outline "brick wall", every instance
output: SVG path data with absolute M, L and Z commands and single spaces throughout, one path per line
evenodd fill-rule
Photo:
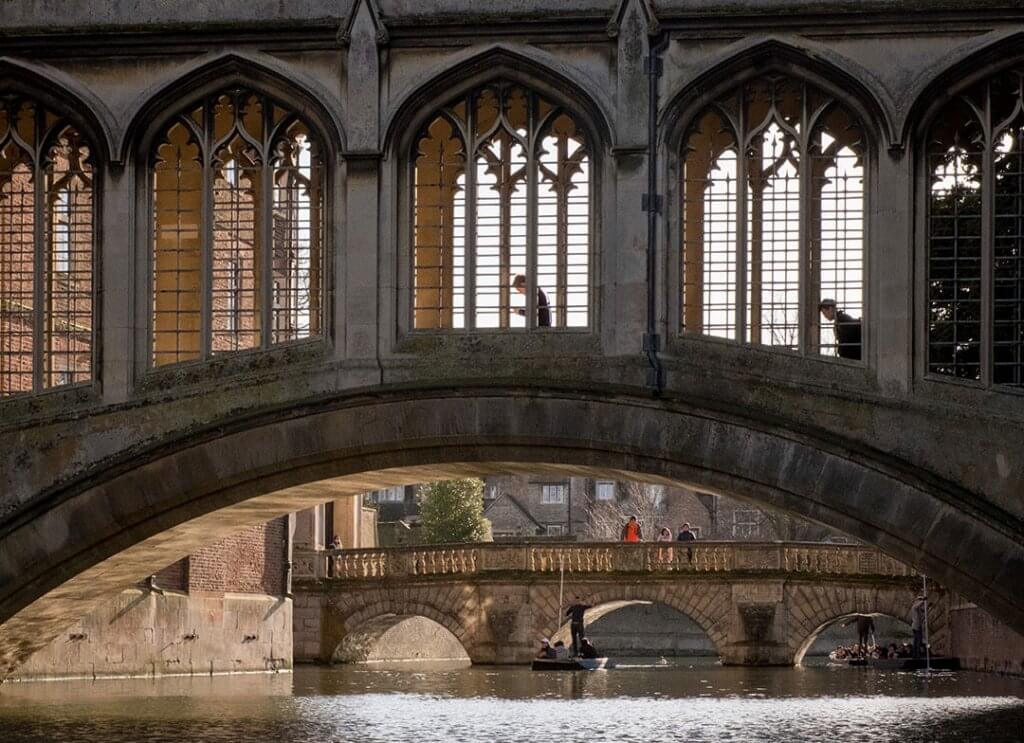
M 162 588 L 186 591 L 195 594 L 247 593 L 252 594 L 284 595 L 286 589 L 286 558 L 287 518 L 283 517 L 238 533 L 207 546 L 194 554 L 167 567 L 157 573 L 157 585 Z

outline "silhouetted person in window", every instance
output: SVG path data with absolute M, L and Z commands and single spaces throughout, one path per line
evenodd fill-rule
M 861 360 L 861 343 L 862 335 L 861 320 L 853 317 L 838 308 L 835 299 L 825 298 L 819 304 L 819 311 L 826 320 L 833 323 L 837 346 L 838 357 L 856 360 Z
M 538 287 L 537 290 L 537 327 L 551 327 L 551 313 L 548 299 L 544 291 Z M 525 275 L 519 274 L 514 277 L 512 287 L 521 294 L 525 295 L 527 290 L 527 281 Z M 511 311 L 525 318 L 526 310 L 521 308 L 513 308 Z

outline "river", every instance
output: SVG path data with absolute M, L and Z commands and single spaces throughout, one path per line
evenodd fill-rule
M 530 743 L 553 741 L 815 742 L 830 741 L 933 743 L 952 741 L 1016 742 L 1024 739 L 1024 679 L 969 673 L 923 675 L 821 666 L 792 669 L 725 668 L 705 662 L 681 660 L 652 668 L 648 659 L 616 670 L 588 673 L 534 673 L 524 668 L 457 667 L 451 664 L 396 666 L 301 667 L 291 674 L 182 678 L 17 683 L 0 686 L 0 741 L 129 743 L 175 741 L 202 743 L 269 741 L 276 743 L 430 743 L 436 741 L 500 741 Z

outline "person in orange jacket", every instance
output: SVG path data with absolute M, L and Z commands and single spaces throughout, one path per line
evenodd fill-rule
M 635 515 L 630 517 L 628 522 L 623 526 L 620 537 L 622 541 L 629 542 L 638 542 L 642 541 L 642 530 Z

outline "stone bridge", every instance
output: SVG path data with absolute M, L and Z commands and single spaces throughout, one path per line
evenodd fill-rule
M 797 665 L 820 631 L 837 620 L 856 613 L 889 615 L 905 621 L 916 592 L 920 590 L 920 579 L 911 569 L 870 547 L 790 543 L 696 543 L 688 547 L 675 544 L 485 544 L 303 553 L 297 556 L 294 619 L 296 660 L 330 661 L 349 637 L 368 647 L 399 620 L 412 616 L 425 616 L 453 633 L 474 663 L 524 663 L 535 654 L 539 639 L 567 633 L 559 612 L 560 576 L 564 575 L 562 609 L 577 595 L 593 607 L 588 613 L 588 621 L 635 602 L 661 603 L 689 617 L 701 627 L 725 664 Z M 938 652 L 948 648 L 947 592 L 937 585 L 930 591 L 930 640 Z
M 206 4 L 199 20 L 189 3 L 0 2 L 0 79 L 5 106 L 27 97 L 88 139 L 94 198 L 74 205 L 93 219 L 77 259 L 90 261 L 73 323 L 44 316 L 43 282 L 3 306 L 41 333 L 57 328 L 79 339 L 75 374 L 44 366 L 56 358 L 40 339 L 29 352 L 2 344 L 2 379 L 20 378 L 23 387 L 0 398 L 0 677 L 95 606 L 158 569 L 235 530 L 342 495 L 447 477 L 494 472 L 565 473 L 686 485 L 775 507 L 846 532 L 926 574 L 1024 632 L 1024 398 L 1019 385 L 994 383 L 993 375 L 1021 372 L 1020 309 L 1011 299 L 979 311 L 986 328 L 958 331 L 964 349 L 938 344 L 954 361 L 937 367 L 930 360 L 928 262 L 925 167 L 930 128 L 948 101 L 1024 64 L 1021 18 L 1004 0 L 976 0 L 967 8 L 921 0 L 757 0 L 522 0 L 512 3 L 375 0 L 229 0 Z M 688 138 L 701 110 L 761 77 L 792 80 L 777 89 L 818 91 L 855 119 L 863 190 L 856 240 L 863 331 L 855 359 L 821 354 L 810 245 L 808 198 L 801 201 L 800 260 L 785 258 L 799 302 L 788 337 L 742 342 L 699 332 L 685 266 L 700 266 L 684 250 L 683 198 Z M 588 218 L 573 228 L 586 238 L 587 269 L 576 327 L 510 327 L 506 285 L 493 327 L 417 327 L 413 246 L 417 239 L 410 179 L 420 131 L 459 96 L 511 84 L 567 112 L 589 149 Z M 278 343 L 276 280 L 263 276 L 258 329 L 213 348 L 211 316 L 244 303 L 214 297 L 206 259 L 212 263 L 213 227 L 152 230 L 172 209 L 153 210 L 154 166 L 168 121 L 196 130 L 200 100 L 238 89 L 300 116 L 319 140 L 323 172 L 321 300 L 307 337 Z M 200 240 L 186 250 L 178 288 L 190 311 L 169 311 L 174 291 L 155 299 L 154 251 L 165 268 L 167 240 Z M 20 219 L 34 226 L 6 267 L 42 277 L 48 228 L 29 209 Z M 986 222 L 980 284 L 983 298 L 992 291 L 992 225 Z M 264 214 L 261 238 L 290 233 Z M 537 268 L 537 225 L 501 231 L 528 234 Z M 970 283 L 948 291 L 978 303 Z M 266 250 L 259 259 L 261 276 L 277 266 Z M 228 317 L 217 338 L 240 328 Z M 1020 260 L 1001 258 L 1018 277 Z

